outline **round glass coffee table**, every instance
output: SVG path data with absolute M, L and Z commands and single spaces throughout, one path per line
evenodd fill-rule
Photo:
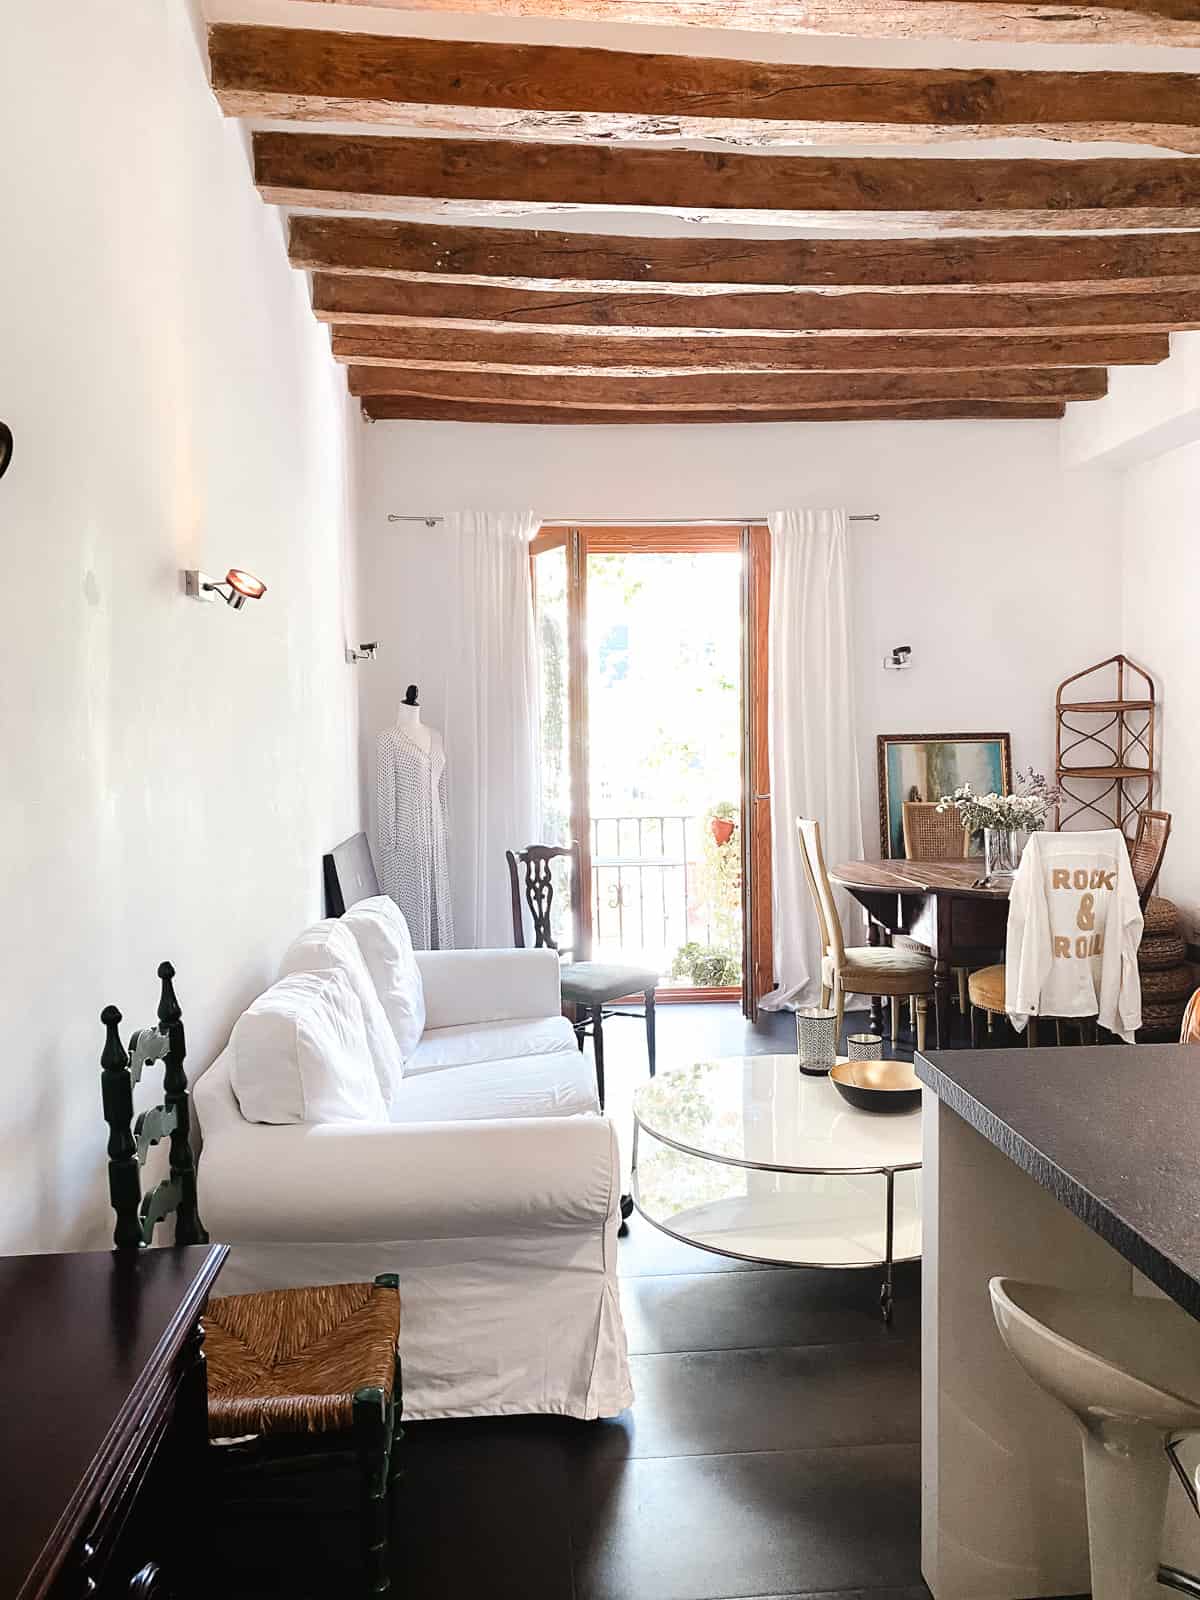
M 667 1234 L 705 1250 L 765 1264 L 833 1268 L 882 1268 L 880 1301 L 885 1321 L 892 1319 L 894 1264 L 920 1258 L 921 1108 L 905 1113 L 868 1113 L 846 1104 L 828 1077 L 801 1075 L 796 1056 L 763 1055 L 702 1062 L 657 1076 L 635 1093 L 632 1195 L 639 1214 Z

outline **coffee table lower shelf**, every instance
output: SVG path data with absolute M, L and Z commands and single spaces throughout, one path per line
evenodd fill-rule
M 895 1265 L 921 1259 L 920 1168 L 914 1167 L 780 1171 L 683 1151 L 635 1123 L 631 1198 L 639 1215 L 668 1236 L 715 1254 L 764 1265 L 833 1269 L 882 1269 L 880 1304 L 885 1323 L 892 1321 Z

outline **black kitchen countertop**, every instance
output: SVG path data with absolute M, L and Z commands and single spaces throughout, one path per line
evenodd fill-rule
M 1150 1045 L 938 1051 L 916 1056 L 916 1074 L 941 1100 L 1193 1316 L 1200 1320 L 1200 1045 Z

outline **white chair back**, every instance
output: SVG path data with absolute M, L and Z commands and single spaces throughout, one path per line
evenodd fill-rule
M 1025 1015 L 1083 1016 L 1089 1014 L 1080 1004 L 1095 998 L 1092 1017 L 1101 1011 L 1102 990 L 1111 984 L 1123 987 L 1123 952 L 1120 946 L 1130 914 L 1141 924 L 1125 838 L 1120 829 L 1034 834 L 1018 868 L 1011 893 L 1006 960 L 1007 1011 L 1021 1027 Z M 1120 898 L 1131 902 L 1126 913 L 1114 924 L 1109 915 Z

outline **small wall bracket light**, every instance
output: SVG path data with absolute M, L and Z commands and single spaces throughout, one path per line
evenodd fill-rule
M 224 580 L 214 580 L 198 569 L 185 570 L 185 592 L 189 597 L 205 602 L 211 602 L 219 595 L 232 609 L 242 609 L 247 599 L 260 599 L 266 592 L 266 584 L 244 569 L 230 568 Z
M 353 646 L 347 646 L 345 652 L 346 662 L 351 663 L 367 660 L 372 661 L 377 658 L 379 647 L 379 641 L 361 642 L 356 650 Z
M 912 666 L 912 647 L 908 645 L 902 645 L 893 648 L 884 659 L 883 664 L 885 670 L 895 671 L 906 670 Z

